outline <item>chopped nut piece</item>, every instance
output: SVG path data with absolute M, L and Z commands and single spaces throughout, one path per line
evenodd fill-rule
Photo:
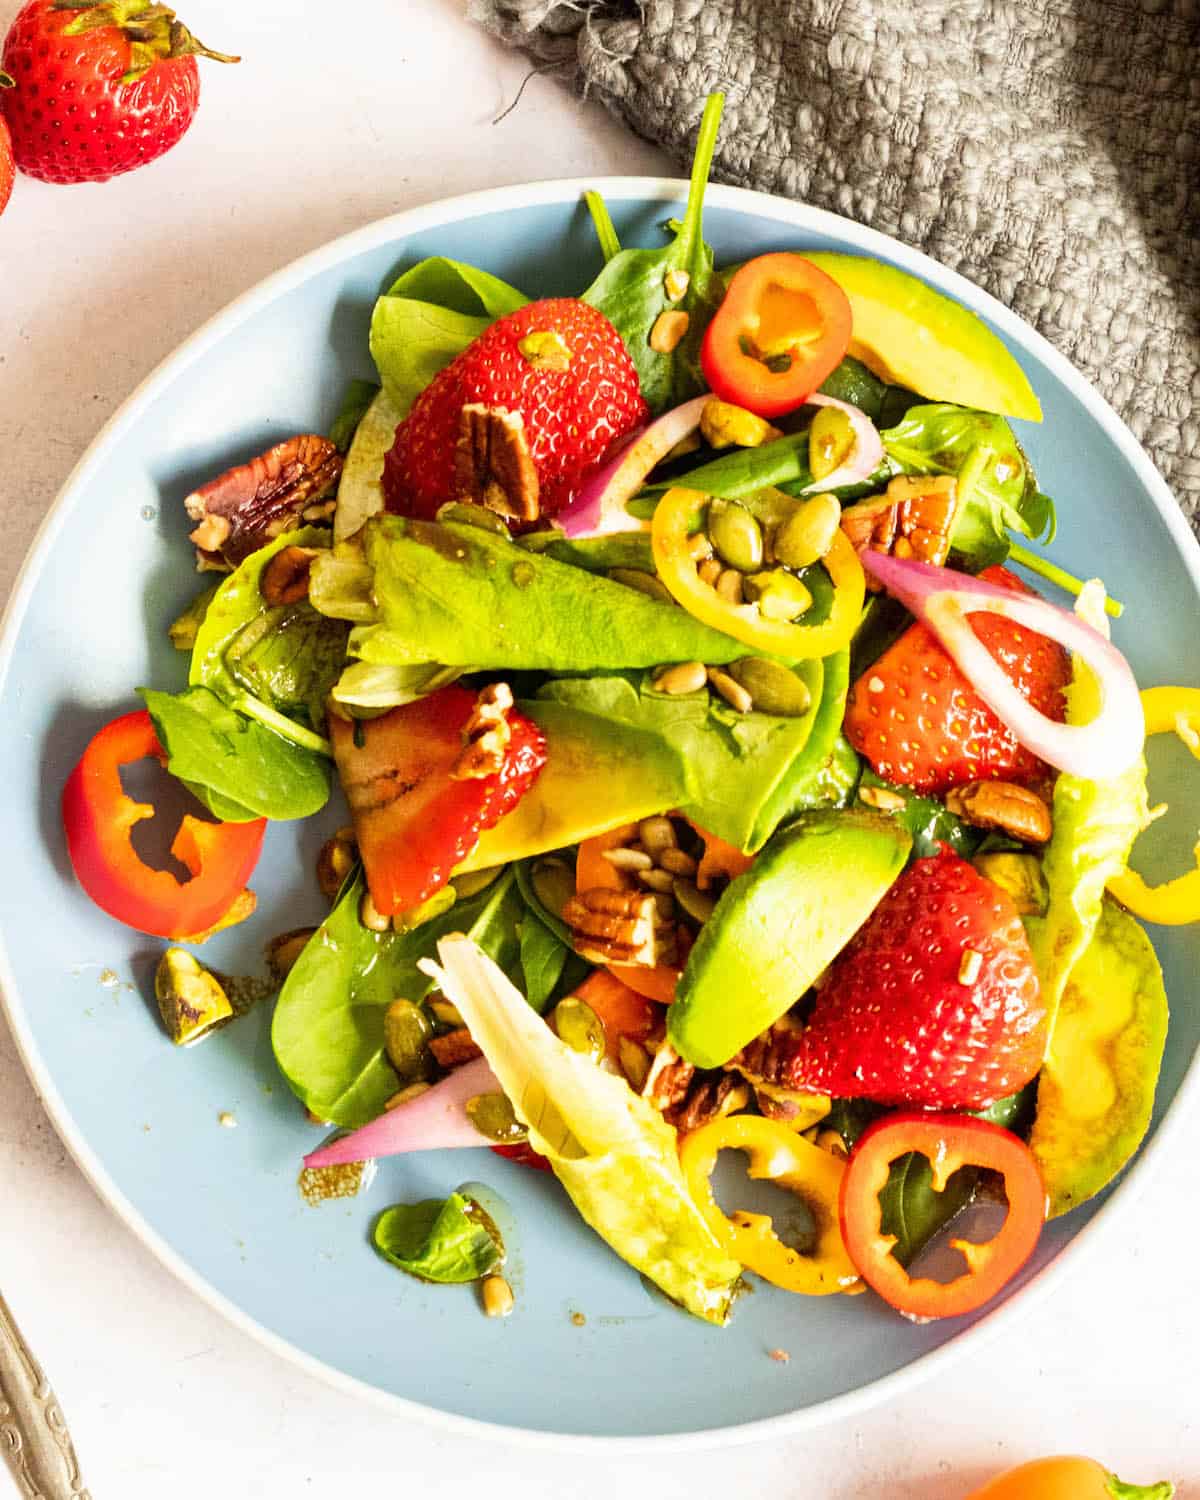
M 780 1363 L 786 1363 L 790 1361 L 790 1354 L 785 1350 L 781 1348 L 775 1348 L 768 1351 L 770 1358 L 774 1361 Z
M 580 955 L 597 963 L 620 963 L 653 966 L 674 960 L 675 928 L 662 914 L 654 894 L 636 890 L 622 891 L 609 888 L 598 888 L 578 893 L 567 900 L 562 913 L 563 919 L 571 929 L 573 946 Z
M 668 310 L 659 314 L 651 330 L 649 337 L 649 346 L 653 351 L 663 354 L 670 354 L 675 350 L 686 334 L 690 323 L 689 313 L 681 310 Z
M 295 526 L 307 510 L 330 494 L 341 476 L 342 458 L 333 444 L 317 434 L 302 434 L 278 444 L 247 463 L 227 471 L 190 494 L 184 502 L 188 516 L 198 525 L 192 535 L 201 568 L 232 569 L 272 538 Z
M 660 672 L 652 684 L 656 690 L 671 695 L 682 695 L 697 692 L 705 686 L 707 681 L 707 670 L 703 663 L 693 661 L 679 664 Z
M 662 1112 L 681 1103 L 686 1097 L 697 1071 L 694 1065 L 681 1058 L 670 1043 L 664 1041 L 655 1054 L 641 1091 L 644 1098 Z
M 749 1104 L 750 1088 L 734 1074 L 723 1072 L 699 1072 L 692 1080 L 683 1099 L 664 1110 L 664 1117 L 682 1134 L 695 1130 L 714 1119 L 736 1112 Z
M 482 505 L 503 517 L 527 522 L 536 520 L 540 514 L 539 481 L 521 414 L 469 402 L 462 409 L 454 462 L 454 472 L 457 498 L 462 501 Z
M 890 812 L 904 810 L 907 801 L 902 794 L 886 788 L 868 785 L 859 787 L 858 795 L 861 802 L 879 811 Z
M 976 781 L 951 789 L 946 798 L 947 810 L 977 827 L 1001 830 L 1024 842 L 1045 843 L 1051 838 L 1052 822 L 1049 806 L 1037 793 L 1028 788 L 1004 781 Z
M 316 878 L 322 893 L 330 902 L 335 900 L 347 876 L 354 866 L 357 856 L 357 847 L 352 829 L 341 829 L 331 838 L 325 842 L 319 852 L 316 867 Z
M 499 774 L 512 736 L 507 716 L 514 704 L 512 692 L 505 682 L 489 684 L 480 691 L 473 709 L 462 731 L 463 750 L 450 774 L 456 779 L 470 779 Z
M 959 985 L 970 986 L 974 984 L 978 978 L 982 968 L 983 958 L 981 953 L 976 950 L 968 948 L 962 952 L 957 978 Z
M 741 714 L 748 714 L 753 708 L 753 699 L 750 693 L 728 674 L 716 668 L 710 668 L 707 674 L 710 685 L 735 711 Z
M 556 330 L 532 330 L 519 341 L 518 348 L 521 354 L 534 369 L 544 369 L 559 373 L 564 372 L 569 368 L 572 352 L 561 333 Z
M 690 284 L 690 274 L 686 271 L 675 268 L 666 271 L 664 278 L 664 289 L 668 298 L 673 301 L 679 301 L 685 296 Z
M 276 553 L 265 566 L 260 577 L 260 591 L 267 604 L 273 607 L 296 603 L 308 597 L 312 561 L 317 555 L 317 549 L 289 545 Z
M 371 931 L 379 933 L 389 931 L 391 927 L 391 917 L 380 912 L 376 906 L 368 890 L 363 893 L 360 902 L 359 916 L 362 925 Z
M 958 509 L 958 494 L 954 475 L 935 476 L 898 476 L 889 482 L 886 494 L 849 506 L 842 512 L 841 527 L 857 551 L 867 549 L 908 557 L 939 566 L 946 562 Z M 880 585 L 868 576 L 868 587 L 878 591 Z
M 616 869 L 632 872 L 647 870 L 654 868 L 654 860 L 645 850 L 629 846 L 619 846 L 604 851 L 602 857 Z
M 429 1049 L 441 1067 L 450 1070 L 482 1056 L 481 1050 L 471 1037 L 469 1031 L 464 1027 L 447 1033 L 443 1036 L 430 1038 Z
M 481 1293 L 485 1314 L 490 1318 L 506 1318 L 512 1313 L 514 1305 L 514 1297 L 511 1287 L 504 1277 L 499 1275 L 489 1275 L 482 1282 Z
M 303 927 L 279 934 L 266 945 L 265 952 L 268 966 L 273 976 L 280 982 L 288 975 L 309 941 L 317 929 L 313 927 Z
M 155 974 L 155 993 L 161 1018 L 172 1041 L 178 1046 L 191 1045 L 233 1016 L 233 1009 L 219 980 L 200 964 L 192 954 L 180 947 L 168 947 L 162 955 Z

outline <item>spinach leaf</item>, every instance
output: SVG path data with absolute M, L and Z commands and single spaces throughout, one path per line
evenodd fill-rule
M 707 101 L 698 132 L 686 212 L 671 242 L 661 250 L 627 249 L 614 253 L 582 298 L 608 317 L 622 336 L 639 375 L 642 394 L 654 413 L 673 407 L 707 388 L 700 367 L 700 350 L 704 332 L 720 300 L 721 287 L 713 271 L 713 253 L 702 237 L 703 198 L 713 158 L 724 95 L 712 94 Z M 674 310 L 685 311 L 689 318 L 688 331 L 670 354 L 656 353 L 649 345 L 650 334 L 661 313 Z M 682 273 L 688 278 L 686 290 L 680 298 L 671 299 L 665 283 L 668 272 Z
M 614 567 L 654 572 L 655 568 L 649 531 L 628 531 L 605 536 L 576 539 L 558 538 L 538 550 L 557 561 L 595 573 L 605 573 Z
M 738 847 L 752 850 L 762 846 L 778 821 L 798 810 L 813 770 L 806 752 L 824 703 L 826 671 L 839 660 L 803 662 L 794 672 L 808 685 L 812 700 L 809 712 L 799 717 L 784 717 L 755 712 L 738 716 L 705 689 L 693 694 L 670 695 L 655 691 L 650 675 L 635 672 L 603 677 L 556 679 L 542 686 L 538 699 L 554 701 L 655 734 L 675 748 L 688 767 L 700 795 L 686 810 L 706 829 Z M 819 758 L 827 756 L 837 727 L 834 723 Z
M 374 305 L 370 333 L 370 350 L 398 420 L 405 416 L 413 401 L 432 379 L 496 319 L 516 310 L 529 301 L 522 293 L 485 271 L 442 257 L 431 257 L 408 269 Z
M 459 1284 L 480 1279 L 495 1270 L 502 1262 L 502 1252 L 474 1201 L 456 1190 L 444 1201 L 432 1200 L 394 1206 L 384 1211 L 375 1222 L 372 1241 L 382 1256 L 401 1269 L 424 1280 L 438 1283 Z
M 323 549 L 328 546 L 329 532 L 310 527 L 286 533 L 252 554 L 219 587 L 198 630 L 189 675 L 190 686 L 207 687 L 230 706 L 263 723 L 302 748 L 328 753 L 327 743 L 317 731 L 323 725 L 325 700 L 343 665 L 348 632 L 345 624 L 320 616 L 308 601 L 271 608 L 262 596 L 261 581 L 264 568 L 279 551 L 292 545 Z
M 602 256 L 606 263 L 621 252 L 621 245 L 606 204 L 602 196 L 596 191 L 588 191 L 583 195 L 593 222 Z
M 925 858 L 937 853 L 939 845 L 946 844 L 956 853 L 967 859 L 976 851 L 984 836 L 982 830 L 971 826 L 950 812 L 939 799 L 920 795 L 908 787 L 887 782 L 868 767 L 862 772 L 859 787 L 881 788 L 904 799 L 903 809 L 887 810 L 884 815 L 897 818 L 913 837 L 911 859 Z
M 168 626 L 168 636 L 176 650 L 189 652 L 193 650 L 196 637 L 205 617 L 207 610 L 219 587 L 215 582 L 199 593 L 179 616 Z
M 391 666 L 430 662 L 472 669 L 587 671 L 695 660 L 720 664 L 746 653 L 743 646 L 676 607 L 618 583 L 515 546 L 511 541 L 471 525 L 429 522 L 387 515 L 373 517 L 355 538 L 314 561 L 311 600 L 322 612 L 363 623 L 352 632 L 348 650 L 360 660 Z
M 901 1264 L 907 1266 L 917 1255 L 969 1202 L 979 1182 L 979 1171 L 971 1167 L 962 1167 L 951 1176 L 943 1191 L 937 1193 L 932 1186 L 933 1169 L 927 1158 L 916 1151 L 898 1159 L 892 1166 L 887 1183 L 879 1195 L 882 1211 L 881 1227 L 884 1234 L 895 1236 L 897 1243 L 892 1253 Z
M 868 595 L 866 605 L 852 640 L 850 650 L 850 679 L 855 682 L 913 623 L 913 618 L 902 604 L 885 594 Z
M 860 361 L 850 356 L 846 356 L 819 388 L 822 393 L 854 405 L 864 412 L 873 422 L 877 420 L 890 387 L 876 376 Z
M 307 817 L 324 806 L 329 794 L 328 763 L 321 757 L 298 748 L 258 723 L 230 709 L 210 690 L 200 687 L 175 695 L 142 688 L 140 692 L 168 757 L 167 770 L 187 784 L 221 821 L 247 821 L 260 817 L 283 820 Z
M 1034 539 L 1047 529 L 1051 514 L 1047 499 L 1039 492 L 1035 476 L 1007 421 L 996 415 L 944 403 L 913 405 L 898 424 L 882 432 L 886 452 L 899 472 L 910 474 L 956 474 L 962 502 L 952 539 L 953 548 L 981 565 L 1002 561 L 1007 556 L 1009 531 Z
M 372 382 L 355 378 L 348 383 L 339 411 L 329 429 L 329 438 L 343 455 L 349 450 L 356 432 L 363 418 L 379 392 L 380 387 Z
M 278 1064 L 296 1095 L 321 1119 L 352 1128 L 376 1119 L 397 1087 L 397 1077 L 384 1052 L 384 1011 L 398 996 L 418 1001 L 431 989 L 431 981 L 417 968 L 420 958 L 435 957 L 437 941 L 451 932 L 468 932 L 506 972 L 515 972 L 519 956 L 517 925 L 526 913 L 511 870 L 476 895 L 462 900 L 409 933 L 376 933 L 363 926 L 358 916 L 364 885 L 361 873 L 348 881 L 332 911 L 291 969 L 277 1002 L 272 1029 L 272 1042 Z
M 572 949 L 532 911 L 528 909 L 519 926 L 520 958 L 524 994 L 530 1005 L 540 1013 L 544 1011 L 551 997 L 555 992 Z

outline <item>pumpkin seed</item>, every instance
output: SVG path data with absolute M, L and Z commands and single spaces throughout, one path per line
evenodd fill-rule
M 430 999 L 426 1002 L 430 1012 L 438 1024 L 449 1029 L 460 1029 L 464 1027 L 465 1023 L 461 1014 L 453 1003 L 443 998 Z
M 428 1042 L 433 1029 L 429 1019 L 422 1008 L 405 998 L 397 998 L 391 1002 L 384 1014 L 384 1043 L 386 1055 L 402 1081 L 407 1083 L 421 1080 L 429 1070 Z
M 709 538 L 717 554 L 725 564 L 742 572 L 749 572 L 761 566 L 763 551 L 763 536 L 759 523 L 745 506 L 736 500 L 714 499 L 708 507 L 707 530 Z
M 650 1072 L 651 1060 L 648 1052 L 641 1044 L 623 1035 L 618 1041 L 618 1051 L 620 1064 L 632 1088 L 637 1092 L 641 1091 Z
M 699 890 L 692 881 L 678 877 L 673 883 L 673 893 L 682 911 L 694 921 L 701 925 L 708 920 L 715 908 L 716 902 L 714 898 Z
M 658 861 L 662 868 L 677 876 L 693 877 L 697 869 L 697 862 L 691 856 L 681 849 L 672 847 L 662 849 L 658 856 Z
M 453 884 L 459 899 L 466 900 L 482 891 L 499 876 L 505 866 L 495 866 L 470 872 L 454 877 Z
M 727 669 L 729 675 L 751 695 L 755 708 L 761 712 L 784 717 L 801 717 L 811 709 L 811 693 L 806 683 L 793 672 L 778 662 L 762 657 L 745 657 L 730 664 Z
M 528 1135 L 526 1127 L 517 1120 L 511 1104 L 503 1093 L 493 1092 L 475 1096 L 466 1102 L 465 1111 L 472 1124 L 479 1133 L 489 1139 L 502 1143 L 512 1143 L 526 1140 Z
M 574 996 L 569 996 L 557 1003 L 553 1015 L 553 1024 L 559 1039 L 571 1049 L 587 1056 L 596 1062 L 606 1051 L 606 1036 L 604 1024 L 594 1010 L 585 1002 Z
M 674 826 L 670 819 L 661 815 L 643 819 L 638 826 L 638 833 L 641 844 L 652 857 L 659 858 L 664 851 L 678 846 Z M 707 679 L 705 670 L 699 663 L 689 664 L 699 667 L 704 674 L 698 686 L 704 686 Z
M 797 569 L 809 566 L 824 557 L 831 547 L 841 519 L 841 507 L 834 495 L 822 494 L 805 501 L 779 527 L 774 538 L 774 548 L 776 559 L 788 567 Z
M 760 614 L 768 620 L 784 622 L 794 621 L 812 606 L 812 594 L 799 579 L 783 569 L 778 568 L 750 575 L 745 580 L 745 590 L 747 597 L 758 604 Z
M 669 668 L 659 674 L 654 680 L 655 690 L 671 695 L 683 695 L 696 692 L 704 688 L 707 678 L 707 670 L 704 664 L 699 662 L 686 662 Z
M 435 518 L 440 522 L 448 522 L 471 525 L 511 540 L 511 534 L 507 526 L 498 514 L 481 505 L 459 502 L 449 502 L 439 507 Z
M 823 407 L 818 410 L 809 433 L 809 468 L 815 480 L 823 480 L 847 461 L 854 448 L 856 439 L 848 414 L 837 407 Z
M 650 597 L 665 603 L 674 603 L 673 597 L 663 583 L 654 575 L 643 570 L 623 568 L 613 568 L 608 570 L 607 576 L 614 581 L 636 590 Z
M 544 860 L 535 865 L 531 874 L 531 882 L 535 895 L 548 913 L 560 920 L 564 905 L 575 892 L 575 881 L 573 872 L 561 860 Z
M 710 668 L 708 674 L 710 684 L 715 691 L 739 713 L 745 714 L 750 712 L 754 706 L 752 697 L 739 683 L 725 672 L 715 668 Z

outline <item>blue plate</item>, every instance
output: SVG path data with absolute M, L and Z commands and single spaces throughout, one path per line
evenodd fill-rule
M 642 1284 L 576 1217 L 552 1179 L 477 1151 L 385 1161 L 366 1196 L 308 1208 L 296 1191 L 300 1155 L 319 1138 L 273 1065 L 266 1004 L 194 1051 L 172 1050 L 154 1014 L 151 978 L 161 945 L 108 921 L 71 878 L 59 818 L 60 788 L 92 733 L 134 702 L 135 685 L 181 686 L 185 664 L 166 641 L 165 626 L 196 591 L 181 500 L 196 483 L 295 431 L 326 429 L 348 377 L 373 375 L 366 342 L 371 304 L 398 268 L 434 252 L 481 264 L 533 294 L 581 290 L 599 265 L 580 190 L 603 188 L 624 243 L 658 243 L 658 225 L 685 195 L 681 183 L 621 179 L 503 189 L 400 214 L 340 240 L 272 277 L 199 331 L 128 400 L 82 460 L 38 538 L 8 613 L 0 654 L 3 721 L 0 898 L 3 992 L 26 1065 L 68 1147 L 116 1213 L 195 1290 L 282 1352 L 356 1390 L 457 1425 L 483 1423 L 531 1434 L 675 1440 L 720 1432 L 723 1440 L 818 1422 L 891 1392 L 952 1353 L 978 1352 L 980 1334 L 1026 1306 L 1075 1260 L 1075 1242 L 1115 1216 L 1177 1122 L 1200 1032 L 1194 977 L 1200 965 L 1200 932 L 1156 930 L 1174 1009 L 1151 1144 L 1115 1194 L 1049 1226 L 1021 1283 L 985 1318 L 917 1328 L 873 1298 L 801 1299 L 760 1287 L 722 1332 L 687 1318 Z M 1114 633 L 1143 683 L 1200 683 L 1196 638 L 1200 551 L 1143 452 L 1107 406 L 1044 341 L 972 285 L 891 241 L 838 218 L 754 193 L 714 188 L 706 225 L 720 262 L 780 248 L 850 249 L 899 263 L 985 315 L 1022 361 L 1045 407 L 1045 425 L 1020 428 L 1042 484 L 1061 504 L 1055 556 L 1080 575 L 1101 574 L 1130 607 Z M 505 1323 L 484 1320 L 472 1289 L 425 1287 L 389 1267 L 368 1248 L 369 1222 L 386 1203 L 443 1194 L 465 1179 L 482 1179 L 504 1198 L 518 1310 Z M 260 913 L 204 951 L 229 972 L 262 972 L 261 945 L 275 931 L 319 921 L 324 909 L 311 877 L 316 850 L 340 817 L 333 810 L 301 826 L 272 825 L 255 882 Z M 1178 747 L 1153 742 L 1153 798 L 1194 803 L 1196 768 Z M 1171 854 L 1147 835 L 1143 860 L 1156 876 Z M 793 1354 L 785 1372 L 767 1356 L 777 1346 Z

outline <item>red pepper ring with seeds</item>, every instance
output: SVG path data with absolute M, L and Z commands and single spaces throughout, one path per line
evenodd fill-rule
M 1046 1193 L 1036 1161 L 1024 1142 L 1009 1130 L 971 1116 L 905 1111 L 887 1115 L 864 1132 L 855 1146 L 842 1181 L 839 1205 L 842 1234 L 848 1253 L 863 1280 L 903 1315 L 922 1320 L 964 1315 L 985 1305 L 1018 1273 L 1035 1248 L 1046 1214 Z M 1001 1176 L 1009 1207 L 1004 1222 L 993 1238 L 982 1243 L 954 1237 L 949 1243 L 966 1259 L 967 1271 L 947 1282 L 911 1276 L 891 1253 L 897 1240 L 883 1232 L 881 1195 L 894 1162 L 914 1151 L 926 1157 L 933 1169 L 932 1187 L 940 1193 L 956 1170 L 967 1165 L 992 1171 Z

